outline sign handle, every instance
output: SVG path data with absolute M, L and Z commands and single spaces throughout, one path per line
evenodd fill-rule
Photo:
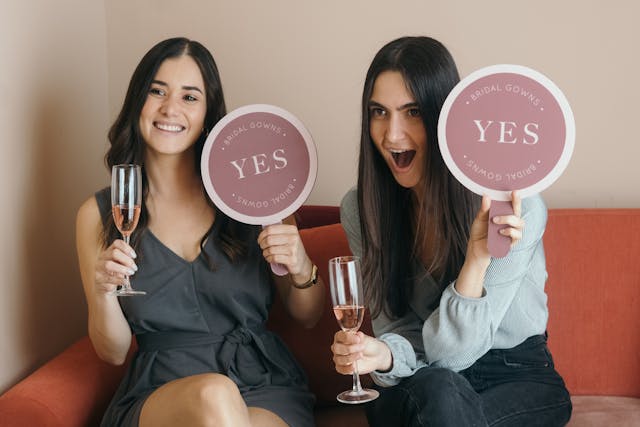
M 488 240 L 488 248 L 492 257 L 497 258 L 505 257 L 509 252 L 511 243 L 511 239 L 509 236 L 505 236 L 499 233 L 500 230 L 508 227 L 508 225 L 502 224 L 495 224 L 492 219 L 497 216 L 513 215 L 512 201 L 502 201 L 492 200 L 489 215 Z
M 288 270 L 287 269 L 283 264 L 277 263 L 270 263 L 271 269 L 274 274 L 278 276 L 284 276 L 288 274 Z M 278 220 L 277 224 L 281 224 L 283 222 Z M 263 230 L 268 225 L 262 225 Z

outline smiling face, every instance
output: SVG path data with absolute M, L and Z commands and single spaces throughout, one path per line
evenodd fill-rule
M 424 168 L 427 139 L 425 127 L 417 104 L 413 96 L 408 89 L 401 73 L 396 71 L 386 71 L 379 74 L 375 81 L 372 94 L 369 103 L 369 129 L 371 138 L 375 146 L 386 162 L 398 184 L 406 188 L 415 188 L 426 177 Z
M 206 112 L 206 102 L 204 81 L 197 63 L 188 54 L 178 57 L 165 60 L 159 68 L 152 82 L 140 115 L 139 123 L 141 134 L 147 145 L 147 150 L 160 154 L 176 154 L 181 153 L 192 147 L 202 133 Z

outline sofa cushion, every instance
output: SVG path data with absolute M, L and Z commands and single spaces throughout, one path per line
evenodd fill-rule
M 640 399 L 628 397 L 596 396 L 572 396 L 573 410 L 572 418 L 566 427 L 601 427 L 605 426 L 626 427 L 635 427 L 640 426 Z

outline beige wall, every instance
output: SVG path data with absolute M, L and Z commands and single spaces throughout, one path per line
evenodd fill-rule
M 76 208 L 106 177 L 100 164 L 104 150 L 104 136 L 108 121 L 105 14 L 103 3 L 80 0 L 32 0 L 7 2 L 3 0 L 0 15 L 0 92 L 4 101 L 0 104 L 0 222 L 2 241 L 0 249 L 0 392 L 86 332 L 86 310 L 79 279 L 74 246 L 74 224 Z
M 638 47 L 640 31 L 633 21 L 640 13 L 640 4 L 631 1 L 603 2 L 588 0 L 520 2 L 493 0 L 488 2 L 411 0 L 231 1 L 106 0 L 102 2 L 29 0 L 25 2 L 3 0 L 0 18 L 0 93 L 8 95 L 1 107 L 0 172 L 0 222 L 4 239 L 0 252 L 0 391 L 84 333 L 86 313 L 74 254 L 73 227 L 75 212 L 80 202 L 107 181 L 102 162 L 107 127 L 118 111 L 131 74 L 140 57 L 156 41 L 180 34 L 199 40 L 211 49 L 219 64 L 229 109 L 250 103 L 272 103 L 292 111 L 308 126 L 317 144 L 320 162 L 318 180 L 308 203 L 337 204 L 345 191 L 355 183 L 360 94 L 364 75 L 372 56 L 385 42 L 405 34 L 431 34 L 445 43 L 453 53 L 463 76 L 480 67 L 497 63 L 515 63 L 529 66 L 546 74 L 564 91 L 573 108 L 578 128 L 575 154 L 565 174 L 543 194 L 551 207 L 639 207 L 640 143 L 633 126 L 638 122 L 640 90 L 635 82 L 640 66 Z
M 311 131 L 319 150 L 319 175 L 309 203 L 336 204 L 347 189 L 355 183 L 361 88 L 366 70 L 374 54 L 385 42 L 402 35 L 424 34 L 434 36 L 444 42 L 452 52 L 463 76 L 478 68 L 498 63 L 513 63 L 529 66 L 547 75 L 562 89 L 571 104 L 576 118 L 577 138 L 574 155 L 565 173 L 544 195 L 550 207 L 640 207 L 640 167 L 640 140 L 631 125 L 638 122 L 640 86 L 634 82 L 640 68 L 638 49 L 640 30 L 634 21 L 640 14 L 640 3 L 626 0 L 607 2 L 588 0 L 517 2 L 509 0 L 475 1 L 461 0 L 395 0 L 346 0 L 192 1 L 180 3 L 154 0 L 110 0 L 107 4 L 107 20 L 111 114 L 115 113 L 122 99 L 131 72 L 139 58 L 153 43 L 168 36 L 185 35 L 203 42 L 213 52 L 221 71 L 228 107 L 233 108 L 250 103 L 273 103 L 298 115 Z

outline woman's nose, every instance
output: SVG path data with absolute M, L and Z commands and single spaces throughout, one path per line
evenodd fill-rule
M 399 141 L 403 139 L 405 134 L 405 124 L 403 119 L 398 115 L 391 115 L 388 122 L 387 135 L 386 134 L 387 139 L 391 142 Z
M 161 106 L 161 113 L 166 114 L 164 115 L 170 116 L 177 113 L 177 102 L 172 98 L 174 97 L 166 97 L 163 102 Z

